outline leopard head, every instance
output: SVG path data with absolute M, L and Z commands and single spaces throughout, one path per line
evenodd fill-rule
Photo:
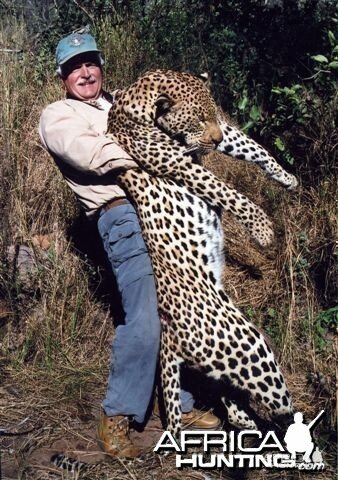
M 194 153 L 203 154 L 215 149 L 224 137 L 217 121 L 217 108 L 208 88 L 205 76 L 197 77 L 187 73 L 168 70 L 155 70 L 146 73 L 125 91 L 117 103 L 129 119 L 143 125 L 157 126 L 167 134 L 187 146 L 186 153 Z
M 161 94 L 156 101 L 155 124 L 171 137 L 176 139 L 187 146 L 186 153 L 193 153 L 204 154 L 216 148 L 218 144 L 222 141 L 223 135 L 217 122 L 216 111 L 216 106 L 213 100 L 207 91 L 192 98 L 185 98 L 182 96 L 178 99 L 166 94 Z

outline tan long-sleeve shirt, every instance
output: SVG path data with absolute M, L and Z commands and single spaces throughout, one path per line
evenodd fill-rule
M 107 129 L 108 109 L 101 109 L 91 103 L 72 99 L 65 99 L 51 104 L 44 109 L 40 118 L 39 133 L 44 146 L 52 156 L 60 169 L 67 183 L 74 192 L 88 215 L 95 213 L 100 207 L 112 199 L 124 197 L 125 193 L 114 181 L 117 172 L 122 169 L 133 168 L 138 166 L 130 156 L 110 138 L 105 135 Z

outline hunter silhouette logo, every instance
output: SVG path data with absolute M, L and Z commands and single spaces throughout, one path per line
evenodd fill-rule
M 307 425 L 303 423 L 303 416 L 301 412 L 294 413 L 294 424 L 289 426 L 284 438 L 287 449 L 291 455 L 291 459 L 296 460 L 297 453 L 304 453 L 303 458 L 304 462 L 311 462 L 311 454 L 313 451 L 312 461 L 315 463 L 322 463 L 322 455 L 318 448 L 313 452 L 314 448 L 314 444 L 311 433 L 311 429 L 313 429 L 323 415 L 324 410 L 320 410 L 322 411 Z
M 303 421 L 303 416 L 301 412 L 297 412 L 294 416 L 294 423 L 288 427 L 283 442 L 274 431 L 262 432 L 258 430 L 226 431 L 214 431 L 182 430 L 179 438 L 174 438 L 169 431 L 164 432 L 153 451 L 159 453 L 165 453 L 176 452 L 176 467 L 180 469 L 187 467 L 202 469 L 224 468 L 237 469 L 247 468 L 256 469 L 293 469 L 311 471 L 325 470 L 325 466 L 320 449 L 316 447 L 312 437 L 312 431 L 322 417 L 324 409 L 307 426 Z M 255 440 L 255 446 L 248 444 L 247 439 Z

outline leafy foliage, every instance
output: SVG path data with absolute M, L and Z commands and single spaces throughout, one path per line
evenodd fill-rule
M 332 342 L 333 337 L 338 327 L 338 305 L 329 309 L 323 311 L 319 313 L 316 319 L 315 324 L 315 346 L 318 351 L 322 351 L 328 349 L 328 344 Z M 328 335 L 331 333 L 331 336 Z

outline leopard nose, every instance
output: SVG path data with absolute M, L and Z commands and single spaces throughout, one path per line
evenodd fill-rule
M 215 149 L 218 145 L 218 144 L 222 142 L 223 138 L 223 134 L 220 128 L 217 123 L 213 122 L 208 122 L 207 129 L 208 134 L 210 141 L 215 145 Z
M 219 126 L 217 125 L 215 125 L 215 128 L 214 128 L 212 137 L 213 141 L 216 145 L 216 146 L 223 141 L 223 134 Z

